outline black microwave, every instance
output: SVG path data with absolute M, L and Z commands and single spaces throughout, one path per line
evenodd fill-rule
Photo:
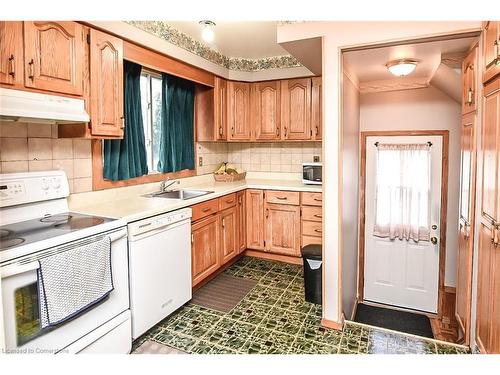
M 303 163 L 303 176 L 302 181 L 304 184 L 308 184 L 321 185 L 322 183 L 322 163 Z

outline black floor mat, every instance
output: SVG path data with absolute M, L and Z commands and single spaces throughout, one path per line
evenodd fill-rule
M 360 303 L 358 304 L 354 321 L 374 326 L 393 330 L 406 333 L 430 338 L 434 338 L 429 318 L 425 315 L 379 307 L 372 306 Z

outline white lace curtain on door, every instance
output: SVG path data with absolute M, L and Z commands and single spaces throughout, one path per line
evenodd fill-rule
M 374 236 L 393 239 L 420 241 L 429 241 L 430 235 L 430 146 L 426 144 L 379 144 L 377 148 L 376 169 L 376 191 Z

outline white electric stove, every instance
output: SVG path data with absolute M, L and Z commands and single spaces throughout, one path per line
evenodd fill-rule
M 128 285 L 127 233 L 126 222 L 109 218 L 86 215 L 69 211 L 67 199 L 69 192 L 68 182 L 64 171 L 0 174 L 0 263 L 1 285 L 6 351 L 14 353 L 102 352 L 107 353 L 125 353 L 131 350 L 131 327 Z M 114 289 L 105 300 L 66 323 L 44 330 L 40 329 L 39 316 L 37 274 L 40 259 L 98 240 L 107 235 L 111 240 L 111 264 Z

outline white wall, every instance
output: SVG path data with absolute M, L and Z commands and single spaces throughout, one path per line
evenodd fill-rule
M 481 21 L 453 22 L 436 21 L 430 22 L 320 22 L 316 21 L 280 25 L 277 31 L 277 43 L 283 43 L 296 40 L 318 37 L 323 37 L 323 62 L 323 119 L 324 123 L 323 144 L 323 159 L 325 163 L 323 168 L 324 218 L 323 258 L 324 262 L 324 287 L 323 318 L 330 321 L 341 323 L 340 280 L 340 273 L 341 219 L 340 204 L 341 178 L 339 174 L 339 163 L 341 156 L 340 140 L 341 136 L 341 115 L 340 96 L 342 63 L 341 56 L 343 48 L 389 42 L 409 40 L 433 36 L 448 35 L 481 30 Z
M 360 131 L 403 130 L 449 130 L 449 161 L 447 225 L 445 286 L 455 286 L 456 276 L 456 260 L 458 244 L 457 229 L 459 212 L 458 208 L 460 184 L 460 138 L 461 106 L 441 91 L 431 86 L 425 89 L 408 90 L 379 93 L 373 93 L 361 95 L 360 106 Z
M 343 112 L 342 149 L 342 257 L 342 310 L 346 318 L 350 320 L 357 294 L 358 254 L 358 224 L 359 200 L 358 196 L 359 188 L 359 153 L 360 99 L 358 87 L 344 73 L 342 86 Z

